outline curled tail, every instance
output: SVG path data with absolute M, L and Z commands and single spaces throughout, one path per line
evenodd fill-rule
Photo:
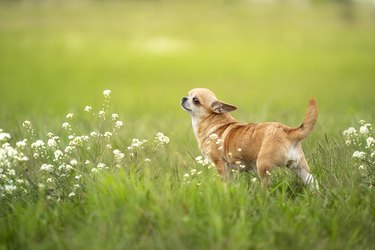
M 292 140 L 296 140 L 299 141 L 307 137 L 313 130 L 317 120 L 318 112 L 317 106 L 315 101 L 314 98 L 310 98 L 308 107 L 307 108 L 305 117 L 303 123 L 297 128 L 292 128 L 285 132 L 289 133 L 289 135 Z

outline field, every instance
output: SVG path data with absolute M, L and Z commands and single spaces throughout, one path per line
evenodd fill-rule
M 375 112 L 375 8 L 368 3 L 347 1 L 331 3 L 325 1 L 307 2 L 207 1 L 128 1 L 123 2 L 89 1 L 8 1 L 0 3 L 0 249 L 375 249 L 375 144 L 374 140 Z M 277 169 L 271 173 L 272 187 L 263 191 L 256 173 L 233 173 L 230 181 L 225 183 L 217 176 L 214 168 L 196 158 L 200 155 L 192 129 L 190 117 L 179 106 L 180 99 L 193 87 L 211 88 L 219 98 L 238 107 L 233 116 L 244 122 L 278 121 L 291 126 L 300 126 L 310 96 L 315 96 L 319 110 L 318 124 L 310 137 L 303 142 L 306 158 L 320 185 L 320 192 L 312 192 L 287 170 Z

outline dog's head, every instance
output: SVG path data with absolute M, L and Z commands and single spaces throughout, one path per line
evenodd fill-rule
M 218 100 L 213 92 L 208 89 L 202 88 L 196 88 L 189 91 L 188 96 L 182 98 L 181 103 L 182 108 L 186 111 L 190 113 L 193 118 L 203 118 L 212 114 L 221 114 L 236 110 L 237 109 L 234 105 L 227 104 Z

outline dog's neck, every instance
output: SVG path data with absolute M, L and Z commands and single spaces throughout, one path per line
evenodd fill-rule
M 193 127 L 195 135 L 199 143 L 200 143 L 210 136 L 210 135 L 218 132 L 217 130 L 223 127 L 228 124 L 233 123 L 237 123 L 238 121 L 229 114 L 228 113 L 218 114 L 213 113 L 206 117 L 202 118 L 193 117 L 192 120 Z

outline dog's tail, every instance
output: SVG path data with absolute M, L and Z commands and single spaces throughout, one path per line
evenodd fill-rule
M 303 123 L 297 128 L 292 128 L 285 132 L 289 133 L 289 137 L 293 140 L 300 141 L 307 137 L 313 130 L 317 120 L 318 115 L 318 111 L 317 107 L 316 102 L 314 98 L 310 98 L 308 107 L 307 108 L 305 117 Z

